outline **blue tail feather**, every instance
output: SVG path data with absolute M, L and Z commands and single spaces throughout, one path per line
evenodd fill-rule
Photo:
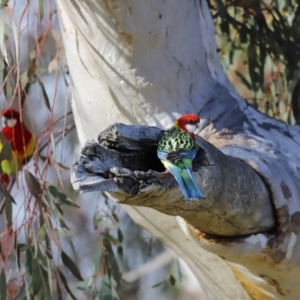
M 175 166 L 169 166 L 169 169 L 179 185 L 184 196 L 187 201 L 190 199 L 188 191 L 186 189 L 185 184 L 181 175 L 181 169 Z
M 173 165 L 174 166 L 169 166 L 169 169 L 175 178 L 179 185 L 186 200 L 189 201 L 194 198 L 203 199 L 205 198 L 201 191 L 199 189 L 193 178 L 192 173 L 190 169 L 182 169 L 177 167 Z
M 190 198 L 194 198 L 203 199 L 205 198 L 202 192 L 201 192 L 193 178 L 191 169 L 183 169 L 181 173 L 183 180 L 188 191 L 190 196 Z

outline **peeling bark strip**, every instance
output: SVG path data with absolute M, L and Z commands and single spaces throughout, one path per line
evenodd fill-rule
M 206 195 L 206 200 L 186 202 L 177 183 L 171 174 L 163 172 L 164 168 L 156 154 L 157 143 L 164 132 L 155 127 L 139 126 L 132 126 L 121 124 L 114 124 L 101 133 L 98 138 L 99 143 L 95 142 L 87 142 L 73 168 L 72 175 L 72 181 L 74 188 L 82 192 L 97 190 L 108 192 L 118 202 L 124 204 L 149 207 L 169 215 L 180 216 L 193 226 L 205 233 L 221 236 L 238 236 L 270 230 L 274 225 L 273 212 L 267 188 L 259 176 L 250 167 L 240 160 L 226 155 L 200 137 L 196 139 L 199 149 L 193 164 L 195 180 Z

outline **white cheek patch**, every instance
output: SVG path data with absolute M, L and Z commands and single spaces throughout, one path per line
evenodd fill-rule
M 186 130 L 191 133 L 194 133 L 197 128 L 197 125 L 195 124 L 187 124 L 186 126 Z
M 17 120 L 15 119 L 7 119 L 7 126 L 12 127 L 13 127 L 17 124 Z
M 3 129 L 6 125 L 6 118 L 4 117 L 1 118 L 1 123 Z

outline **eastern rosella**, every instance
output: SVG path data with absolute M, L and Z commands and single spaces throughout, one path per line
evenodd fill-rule
M 35 150 L 36 142 L 34 135 L 30 132 L 22 121 L 19 112 L 13 109 L 5 109 L 2 113 L 2 128 L 1 132 L 10 144 L 11 148 L 11 154 L 9 159 L 7 158 L 2 159 L 1 164 L 2 172 L 0 181 L 8 185 L 10 176 L 15 176 L 20 169 L 28 162 L 30 158 L 33 154 Z M 3 143 L 0 139 L 0 153 L 3 149 Z
M 179 185 L 186 200 L 188 201 L 194 199 L 194 198 L 203 199 L 204 196 L 197 186 L 197 185 L 192 176 L 192 161 L 195 157 L 197 152 L 194 133 L 200 120 L 198 116 L 193 114 L 187 114 L 178 119 L 174 124 L 171 130 L 165 135 L 161 139 L 158 144 L 157 153 L 158 157 L 162 162 L 166 169 L 172 173 Z

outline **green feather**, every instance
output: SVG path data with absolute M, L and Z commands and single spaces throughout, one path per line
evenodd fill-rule
M 196 145 L 193 138 L 185 131 L 181 129 L 176 126 L 174 126 L 159 142 L 157 151 L 157 155 L 168 170 L 172 173 L 179 185 L 186 200 L 189 200 L 195 198 L 203 199 L 204 196 L 199 189 L 196 184 L 192 176 L 192 161 L 195 157 L 197 153 Z

